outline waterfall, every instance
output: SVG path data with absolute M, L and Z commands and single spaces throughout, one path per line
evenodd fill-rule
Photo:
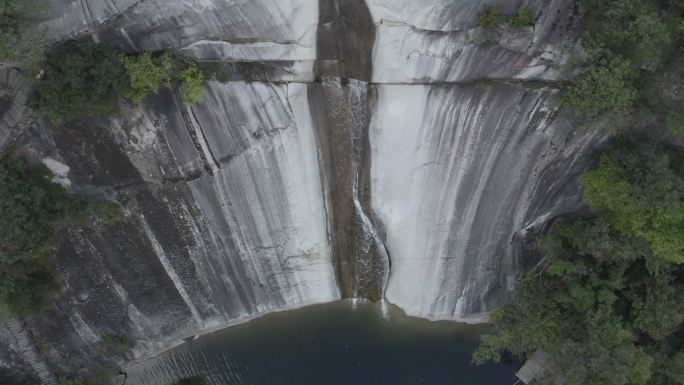
M 102 43 L 127 52 L 173 48 L 199 62 L 209 74 L 203 101 L 188 109 L 173 90 L 165 89 L 138 104 L 123 102 L 120 116 L 76 121 L 55 129 L 43 120 L 25 124 L 23 81 L 16 71 L 0 70 L 0 82 L 15 99 L 0 120 L 0 149 L 9 147 L 66 165 L 64 178 L 75 193 L 114 200 L 126 208 L 127 218 L 114 226 L 84 226 L 59 236 L 55 260 L 66 287 L 55 297 L 56 306 L 26 326 L 46 340 L 52 356 L 74 357 L 57 365 L 64 372 L 121 363 L 132 358 L 108 353 L 97 340 L 106 332 L 135 340 L 134 359 L 157 353 L 189 337 L 272 312 L 346 298 L 376 302 L 386 311 L 389 302 L 415 317 L 481 322 L 488 311 L 505 301 L 526 263 L 519 258 L 519 248 L 542 230 L 545 219 L 575 211 L 581 202 L 577 177 L 588 165 L 586 154 L 601 141 L 601 135 L 573 131 L 571 120 L 551 101 L 558 95 L 553 78 L 579 22 L 571 0 L 531 0 L 525 4 L 539 12 L 536 27 L 516 32 L 515 39 L 488 41 L 476 23 L 482 0 L 262 0 L 240 1 L 210 0 L 117 0 L 51 1 L 68 7 L 52 6 L 48 32 L 63 39 L 80 30 Z M 128 10 L 96 28 L 88 21 L 118 10 Z
M 324 171 L 324 189 L 330 204 L 329 229 L 338 281 L 343 297 L 361 298 L 377 301 L 383 301 L 389 275 L 390 263 L 388 254 L 370 207 L 370 145 L 368 133 L 371 117 L 370 109 L 371 99 L 369 95 L 375 27 L 367 5 L 363 0 L 346 1 L 330 0 L 321 0 L 319 4 L 320 20 L 317 42 L 318 53 L 317 76 L 321 83 L 310 85 L 310 102 L 312 106 L 312 116 L 316 119 Z

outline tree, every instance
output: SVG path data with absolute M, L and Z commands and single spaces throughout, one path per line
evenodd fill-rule
M 30 170 L 25 160 L 16 160 L 4 159 L 0 164 L 0 221 L 0 263 L 12 264 L 22 261 L 27 261 L 43 259 L 48 255 L 53 236 L 52 231 L 59 220 L 68 214 L 72 202 L 64 189 L 59 185 L 48 180 L 45 173 L 41 170 Z
M 146 51 L 139 55 L 134 55 L 125 57 L 124 62 L 129 79 L 131 90 L 126 96 L 135 102 L 140 102 L 150 94 L 157 93 L 161 86 L 170 86 L 173 64 L 169 55 L 164 54 L 159 57 L 154 57 L 150 51 Z
M 510 26 L 514 29 L 518 29 L 529 26 L 535 26 L 535 15 L 530 8 L 525 6 L 520 6 L 522 7 L 517 8 L 515 12 L 508 18 Z
M 502 13 L 501 8 L 497 5 L 491 6 L 485 5 L 482 10 L 478 17 L 478 21 L 479 25 L 488 30 L 496 30 L 504 23 L 505 19 Z
M 582 38 L 587 53 L 581 55 L 580 66 L 583 70 L 580 76 L 573 80 L 564 98 L 566 104 L 581 116 L 590 118 L 607 113 L 621 113 L 633 107 L 638 100 L 652 104 L 652 98 L 648 95 L 649 87 L 643 86 L 653 83 L 654 73 L 676 53 L 677 42 L 681 33 L 677 26 L 681 20 L 683 11 L 676 1 L 638 0 L 582 0 L 582 4 L 584 11 L 587 28 Z
M 570 337 L 563 344 L 556 356 L 563 358 L 556 361 L 563 373 L 563 377 L 567 385 L 646 385 L 651 378 L 654 361 L 643 348 L 635 344 L 637 338 L 611 309 L 605 306 L 585 319 L 586 326 L 580 335 Z
M 120 97 L 131 92 L 128 75 L 122 61 L 120 54 L 88 41 L 70 41 L 60 46 L 55 48 L 48 53 L 45 71 L 40 81 L 36 82 L 29 99 L 29 105 L 36 111 L 57 125 L 79 117 L 110 114 L 117 111 Z
M 55 278 L 51 273 L 47 263 L 52 247 L 54 230 L 60 220 L 69 213 L 70 199 L 62 187 L 47 180 L 44 172 L 29 169 L 26 161 L 5 159 L 0 164 L 0 209 L 0 301 L 6 303 L 14 314 L 26 314 L 42 306 L 49 295 L 57 286 Z
M 651 0 L 583 0 L 582 4 L 586 12 L 587 28 L 585 39 L 599 41 L 606 45 L 606 46 L 614 56 L 621 55 L 640 66 L 653 68 L 664 61 L 673 43 L 673 38 L 665 21 L 661 16 L 661 10 L 657 1 Z
M 674 263 L 684 263 L 684 180 L 681 173 L 676 172 L 671 162 L 673 150 L 667 148 L 660 144 L 646 140 L 622 140 L 616 149 L 602 155 L 597 168 L 585 174 L 582 178 L 585 187 L 584 200 L 613 227 L 628 237 L 637 237 L 645 240 L 656 255 Z
M 563 99 L 566 104 L 580 115 L 590 118 L 609 112 L 613 113 L 624 112 L 632 106 L 637 98 L 637 91 L 634 85 L 636 70 L 628 61 L 614 59 L 610 62 L 603 62 L 607 65 L 593 65 L 579 79 L 575 80 L 564 95 Z
M 633 288 L 626 294 L 631 302 L 631 317 L 634 327 L 650 336 L 654 340 L 662 340 L 672 334 L 681 325 L 684 318 L 684 305 L 680 300 L 679 295 L 684 287 L 670 280 L 656 279 L 650 279 L 646 278 L 644 283 Z
M 182 81 L 182 98 L 184 102 L 192 106 L 198 103 L 202 100 L 204 82 L 205 80 L 204 75 L 198 67 L 194 64 L 192 64 L 178 74 L 178 78 Z
M 679 136 L 684 135 L 684 112 L 680 112 L 672 111 L 667 114 L 665 122 L 665 128 L 671 133 Z
M 34 69 L 43 58 L 44 50 L 44 33 L 39 29 L 36 20 L 37 14 L 43 5 L 39 0 L 0 0 L 0 62 L 26 69 Z
M 173 56 L 168 52 L 156 55 L 150 52 L 125 56 L 106 47 L 87 41 L 70 41 L 52 49 L 47 56 L 47 64 L 44 73 L 34 85 L 28 103 L 33 109 L 56 125 L 60 125 L 74 119 L 92 116 L 108 116 L 118 111 L 119 100 L 125 96 L 136 102 L 142 101 L 147 95 L 158 92 L 161 86 L 170 86 L 173 79 L 181 83 L 182 97 L 185 102 L 192 105 L 201 101 L 205 78 L 203 72 L 195 65 Z
M 480 346 L 473 356 L 474 363 L 500 359 L 505 352 L 522 359 L 539 350 L 549 357 L 554 378 L 562 378 L 566 385 L 663 385 L 682 384 L 684 369 L 684 306 L 679 298 L 684 286 L 684 263 L 676 255 L 665 254 L 681 239 L 681 220 L 676 220 L 682 207 L 681 195 L 684 191 L 681 178 L 684 171 L 684 155 L 682 151 L 640 138 L 619 140 L 603 153 L 598 166 L 582 177 L 586 187 L 585 200 L 600 214 L 597 218 L 556 225 L 546 243 L 544 251 L 545 261 L 540 270 L 530 272 L 511 302 L 493 313 L 493 332 L 482 337 Z
M 31 313 L 41 309 L 48 301 L 50 296 L 58 287 L 57 281 L 52 271 L 50 262 L 54 241 L 54 235 L 58 228 L 72 221 L 82 221 L 91 215 L 106 213 L 108 221 L 115 217 L 113 203 L 90 203 L 78 198 L 70 196 L 61 186 L 49 180 L 44 169 L 31 169 L 25 160 L 5 158 L 0 161 L 0 232 L 0 301 L 6 304 L 13 313 L 20 315 Z

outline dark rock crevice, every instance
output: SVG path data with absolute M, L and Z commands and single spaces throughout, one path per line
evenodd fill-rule
M 363 0 L 342 1 L 334 0 L 321 0 L 319 4 L 320 18 L 317 44 L 316 82 L 309 85 L 309 100 L 314 125 L 317 130 L 322 171 L 323 190 L 328 204 L 328 229 L 338 284 L 343 298 L 357 297 L 378 301 L 383 299 L 389 265 L 386 248 L 377 231 L 370 204 L 370 146 L 368 133 L 371 117 L 371 98 L 372 56 L 375 37 L 375 27 L 368 7 Z

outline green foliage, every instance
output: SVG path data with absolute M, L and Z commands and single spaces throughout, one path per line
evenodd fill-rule
M 57 126 L 74 119 L 90 116 L 107 116 L 118 111 L 119 102 L 122 97 L 126 97 L 135 102 L 139 102 L 149 95 L 158 92 L 162 86 L 170 86 L 173 79 L 182 83 L 182 97 L 185 102 L 192 105 L 201 100 L 203 91 L 204 75 L 195 64 L 188 64 L 168 52 L 158 55 L 146 51 L 140 54 L 125 56 L 103 46 L 87 41 L 70 41 L 54 48 L 48 53 L 46 67 L 33 88 L 28 103 L 33 109 Z
M 0 62 L 28 69 L 34 69 L 42 59 L 44 52 L 43 44 L 44 34 L 37 26 L 37 22 L 33 20 L 37 15 L 38 11 L 42 8 L 42 4 L 37 0 L 0 0 Z
M 89 385 L 107 385 L 113 383 L 109 380 L 118 374 L 122 373 L 121 369 L 116 367 L 109 367 L 100 370 L 93 376 L 89 379 Z
M 583 38 L 587 52 L 580 65 L 584 70 L 579 78 L 575 79 L 564 98 L 565 103 L 580 115 L 588 118 L 607 113 L 621 113 L 632 107 L 639 100 L 653 101 L 648 95 L 639 96 L 639 91 L 650 93 L 649 87 L 643 87 L 653 82 L 653 73 L 676 53 L 677 27 L 683 11 L 674 2 L 659 2 L 655 0 L 582 0 L 587 28 Z
M 129 350 L 134 344 L 129 340 L 120 336 L 112 334 L 105 334 L 103 337 L 103 341 L 112 348 L 119 353 L 123 353 Z
M 82 220 L 93 214 L 104 215 L 103 221 L 114 220 L 117 205 L 110 203 L 102 203 L 90 204 L 84 200 L 72 197 L 59 185 L 50 181 L 45 171 L 41 169 L 30 169 L 25 160 L 14 160 L 5 158 L 0 161 L 0 237 L 0 301 L 6 304 L 14 314 L 23 315 L 37 311 L 46 304 L 50 296 L 59 286 L 51 270 L 49 261 L 52 253 L 55 231 L 62 225 L 75 219 Z
M 636 337 L 626 326 L 619 317 L 610 310 L 606 308 L 598 311 L 585 319 L 587 329 L 582 331 L 583 335 L 581 340 L 571 338 L 564 343 L 557 354 L 561 359 L 556 361 L 559 366 L 568 385 L 591 385 L 648 384 L 651 377 L 654 360 L 644 349 L 636 345 Z
M 530 8 L 525 6 L 520 6 L 522 7 L 517 8 L 514 14 L 511 15 L 508 19 L 509 24 L 513 29 L 518 29 L 529 26 L 535 26 L 535 14 Z
M 665 128 L 673 134 L 678 135 L 684 135 L 684 112 L 671 111 L 667 114 L 665 122 Z
M 587 73 L 574 82 L 563 96 L 564 102 L 579 114 L 586 117 L 593 117 L 608 112 L 624 112 L 632 106 L 637 97 L 637 91 L 633 83 L 635 71 L 632 65 L 628 62 L 616 59 L 608 65 L 604 66 L 595 65 L 589 68 Z
M 179 73 L 178 77 L 182 82 L 182 98 L 184 102 L 191 106 L 197 104 L 202 100 L 203 88 L 205 80 L 204 75 L 196 65 L 192 64 L 187 68 Z
M 126 71 L 120 55 L 92 42 L 80 41 L 70 41 L 48 53 L 47 60 L 47 65 L 41 80 L 36 83 L 29 99 L 29 104 L 33 109 L 53 123 L 58 125 L 79 117 L 97 115 L 106 115 L 117 111 L 120 97 L 131 92 Z
M 45 173 L 29 169 L 26 161 L 3 159 L 0 163 L 0 194 L 3 198 L 0 202 L 0 301 L 6 304 L 13 313 L 21 315 L 32 312 L 44 305 L 44 301 L 57 286 L 56 280 L 47 267 L 47 260 L 50 254 L 53 241 L 53 231 L 60 219 L 69 213 L 71 201 L 65 191 L 58 185 L 51 182 L 46 178 Z
M 0 163 L 0 194 L 3 198 L 0 202 L 0 262 L 12 264 L 22 261 L 29 261 L 43 259 L 49 255 L 53 234 L 53 229 L 59 220 L 67 214 L 70 208 L 71 201 L 65 190 L 61 186 L 50 181 L 44 172 L 29 169 L 28 164 L 23 160 L 15 160 L 3 159 Z
M 684 384 L 684 303 L 680 300 L 684 286 L 684 261 L 661 252 L 672 248 L 659 245 L 679 242 L 672 234 L 677 233 L 682 238 L 681 216 L 676 211 L 682 209 L 682 173 L 684 169 L 684 153 L 644 140 L 623 140 L 601 158 L 599 166 L 585 175 L 584 180 L 590 193 L 584 197 L 602 216 L 590 221 L 582 220 L 556 227 L 553 236 L 547 240 L 545 251 L 546 265 L 539 271 L 531 272 L 511 302 L 493 313 L 494 333 L 483 336 L 479 349 L 473 354 L 473 362 L 480 364 L 489 360 L 498 361 L 505 351 L 519 358 L 529 357 L 533 352 L 542 351 L 551 359 L 559 375 L 567 385 L 661 385 Z
M 646 279 L 645 285 L 640 291 L 627 293 L 628 298 L 630 298 L 632 307 L 631 319 L 635 328 L 646 333 L 654 340 L 662 340 L 672 334 L 682 323 L 684 315 L 684 307 L 680 301 L 679 294 L 682 288 L 675 283 L 654 279 Z
M 623 141 L 617 149 L 601 156 L 598 167 L 584 175 L 582 179 L 585 186 L 584 199 L 593 209 L 602 215 L 608 223 L 627 237 L 641 238 L 647 242 L 655 254 L 673 263 L 684 263 L 684 179 L 675 170 L 671 163 L 672 151 L 659 144 L 646 141 L 639 143 L 632 141 Z
M 479 25 L 488 30 L 495 30 L 502 26 L 505 21 L 505 17 L 502 13 L 501 8 L 497 5 L 491 6 L 485 5 L 482 10 L 478 17 L 478 21 Z
M 671 360 L 681 349 L 682 318 L 684 308 L 676 299 L 675 293 L 681 292 L 681 284 L 675 282 L 675 277 L 683 270 L 679 267 L 660 278 L 644 273 L 644 258 L 655 258 L 647 254 L 637 257 L 632 251 L 627 255 L 621 255 L 620 250 L 630 250 L 629 241 L 618 232 L 610 229 L 605 223 L 580 221 L 560 228 L 554 240 L 555 246 L 545 254 L 550 263 L 544 272 L 530 275 L 513 301 L 494 313 L 494 333 L 483 336 L 480 347 L 473 356 L 474 362 L 480 364 L 489 360 L 499 361 L 503 350 L 519 357 L 526 357 L 539 350 L 545 352 L 557 365 L 559 373 L 568 385 L 596 385 L 657 384 L 651 378 L 663 376 L 664 370 L 655 360 Z M 665 357 L 658 357 L 652 352 L 665 346 Z M 590 254 L 593 249 L 602 255 L 598 258 Z M 586 239 L 594 246 L 584 247 Z
M 71 215 L 72 222 L 82 222 L 91 217 L 96 217 L 102 221 L 105 225 L 113 225 L 123 220 L 124 216 L 121 206 L 114 202 L 108 201 L 94 202 L 90 202 L 83 200 L 78 200 L 78 210 Z
M 0 268 L 8 270 L 0 273 L 0 301 L 6 303 L 12 313 L 19 316 L 35 313 L 47 305 L 51 296 L 59 286 L 54 274 L 47 267 L 43 266 L 36 262 L 23 262 L 12 265 L 2 265 Z
M 668 384 L 675 384 L 684 385 L 684 352 L 680 351 L 672 357 L 665 357 L 663 360 L 663 369 L 659 374 L 661 379 L 658 383 L 663 385 Z
M 131 92 L 126 96 L 135 102 L 140 102 L 146 98 L 149 94 L 157 93 L 162 85 L 169 87 L 171 80 L 173 64 L 169 55 L 163 55 L 160 57 L 153 57 L 151 52 L 146 51 L 140 55 L 134 56 L 129 56 L 124 59 L 125 67 L 130 80 Z
M 600 42 L 614 55 L 622 55 L 633 62 L 640 66 L 650 66 L 662 63 L 669 51 L 673 42 L 671 32 L 661 14 L 661 10 L 657 1 L 653 0 L 583 0 L 588 28 L 585 36 L 586 40 Z
M 193 377 L 188 377 L 180 380 L 174 383 L 174 385 L 206 385 L 206 382 L 203 377 L 197 376 L 191 376 Z
M 103 223 L 110 225 L 117 223 L 123 220 L 124 216 L 122 211 L 121 206 L 113 202 L 107 201 L 92 203 L 89 206 L 93 208 L 93 214 L 102 220 Z

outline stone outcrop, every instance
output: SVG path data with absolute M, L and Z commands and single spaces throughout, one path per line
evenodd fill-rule
M 65 285 L 51 309 L 27 322 L 28 329 L 41 340 L 41 357 L 59 373 L 75 373 L 118 365 L 156 353 L 191 336 L 270 312 L 351 297 L 390 301 L 416 317 L 478 322 L 510 295 L 525 264 L 519 252 L 531 235 L 541 232 L 548 220 L 580 207 L 578 176 L 587 166 L 587 153 L 603 139 L 589 130 L 578 132 L 554 101 L 560 65 L 575 40 L 576 4 L 570 0 L 536 0 L 524 2 L 537 14 L 537 25 L 519 30 L 484 31 L 476 23 L 482 0 L 248 0 L 52 0 L 46 26 L 55 40 L 84 36 L 123 51 L 174 48 L 196 60 L 211 75 L 202 102 L 191 108 L 181 102 L 178 90 L 165 90 L 137 105 L 122 101 L 121 114 L 110 118 L 89 118 L 54 127 L 42 120 L 20 125 L 21 103 L 9 104 L 0 127 L 0 145 L 46 164 L 71 191 L 95 199 L 112 199 L 123 205 L 127 219 L 112 226 L 95 221 L 60 233 L 56 261 Z M 106 343 L 110 335 L 129 341 L 133 349 L 121 354 Z M 3 69 L 6 89 L 22 84 L 18 75 Z M 10 345 L 0 359 L 17 360 Z M 519 2 L 507 1 L 503 9 L 510 13 Z

